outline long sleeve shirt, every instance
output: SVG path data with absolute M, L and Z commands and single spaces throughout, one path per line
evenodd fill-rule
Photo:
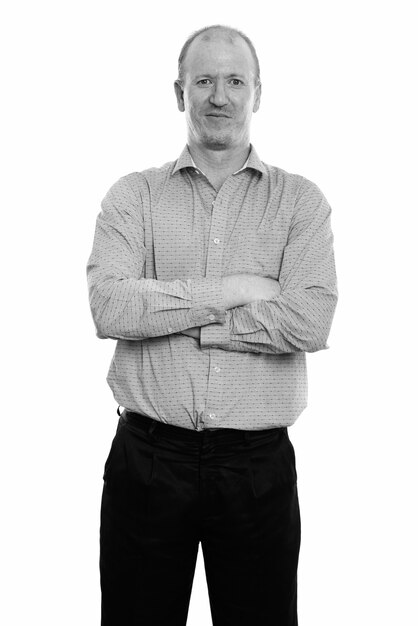
M 263 163 L 252 146 L 246 165 L 227 179 L 218 192 L 195 165 L 186 146 L 178 160 L 140 173 L 134 172 L 118 180 L 106 194 L 97 220 L 93 248 L 87 267 L 90 305 L 98 337 L 116 339 L 117 343 L 107 379 L 116 400 L 121 406 L 159 421 L 190 429 L 229 428 L 256 430 L 292 425 L 307 404 L 306 352 L 325 350 L 337 300 L 337 290 L 329 204 L 318 187 L 306 178 Z M 223 307 L 222 276 L 247 273 L 276 279 L 281 293 L 269 301 L 261 300 L 227 310 Z M 200 340 L 179 333 L 194 326 L 201 326 Z

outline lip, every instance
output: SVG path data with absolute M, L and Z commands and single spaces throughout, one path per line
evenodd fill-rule
M 230 118 L 230 116 L 224 114 L 208 113 L 210 114 L 206 114 L 206 116 L 211 117 L 226 118 Z

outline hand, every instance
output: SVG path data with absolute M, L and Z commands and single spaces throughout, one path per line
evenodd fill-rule
M 280 294 L 280 287 L 278 281 L 268 278 L 250 274 L 236 274 L 227 276 L 222 279 L 223 295 L 225 307 L 227 309 L 245 305 L 257 300 L 270 300 L 276 297 Z

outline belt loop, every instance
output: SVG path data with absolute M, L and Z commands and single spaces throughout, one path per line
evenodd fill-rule
M 244 441 L 247 446 L 250 442 L 250 436 L 251 438 L 250 431 L 245 430 L 247 431 L 244 431 Z
M 156 419 L 155 421 L 154 419 L 150 425 L 149 424 L 148 430 L 148 434 L 149 438 L 153 441 L 155 441 L 155 437 L 153 433 L 157 425 Z
M 117 408 L 117 413 L 120 418 L 121 416 L 120 408 L 121 408 L 120 404 Z

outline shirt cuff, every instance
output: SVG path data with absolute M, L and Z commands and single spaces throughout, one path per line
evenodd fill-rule
M 191 322 L 196 326 L 203 326 L 207 324 L 222 323 L 225 321 L 226 311 L 223 304 L 222 283 L 220 279 L 211 278 L 191 279 L 192 306 L 191 315 Z

